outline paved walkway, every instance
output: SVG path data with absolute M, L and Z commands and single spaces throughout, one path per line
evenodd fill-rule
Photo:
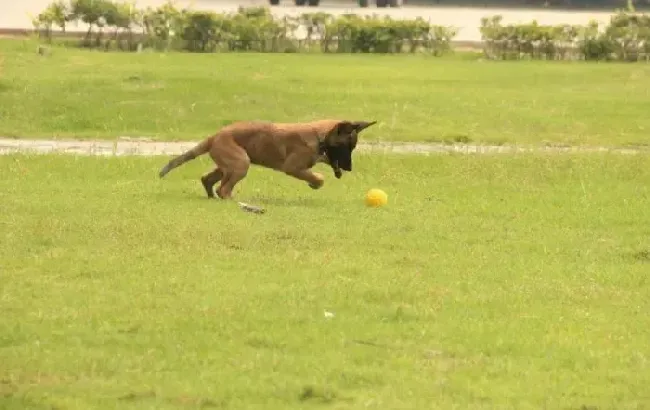
M 390 16 L 395 19 L 413 19 L 419 16 L 436 25 L 452 26 L 460 29 L 454 40 L 474 42 L 481 41 L 480 30 L 481 18 L 498 14 L 502 15 L 504 24 L 526 23 L 536 20 L 541 24 L 556 25 L 561 24 L 585 25 L 592 19 L 604 25 L 609 22 L 612 12 L 580 11 L 527 10 L 515 10 L 491 8 L 431 7 L 406 6 L 399 8 L 379 9 L 375 7 L 362 8 L 358 6 L 356 0 L 340 0 L 336 2 L 324 0 L 320 7 L 295 7 L 292 0 L 283 0 L 280 6 L 272 7 L 272 13 L 277 16 L 296 16 L 306 12 L 322 11 L 335 15 L 350 13 L 365 15 L 377 14 Z M 43 11 L 52 0 L 0 0 L 0 27 L 4 29 L 32 29 L 31 17 Z M 176 0 L 177 7 L 189 6 L 196 10 L 209 10 L 217 12 L 235 12 L 239 6 L 251 6 L 268 5 L 267 0 Z M 138 8 L 163 5 L 166 0 L 134 0 Z M 68 27 L 68 31 L 85 31 L 87 26 L 81 24 L 77 26 Z
M 129 155 L 142 156 L 165 155 L 178 155 L 194 146 L 196 142 L 160 142 L 127 138 L 111 141 L 41 140 L 16 139 L 0 138 L 0 155 L 14 153 L 36 153 L 40 154 L 55 153 L 102 156 L 125 156 Z M 627 155 L 645 154 L 650 156 L 650 147 L 535 147 L 504 145 L 500 146 L 461 144 L 450 145 L 446 144 L 395 143 L 359 143 L 358 148 L 362 152 L 397 153 L 412 153 L 425 155 L 451 153 L 472 154 L 505 154 L 535 152 L 566 153 L 613 153 Z

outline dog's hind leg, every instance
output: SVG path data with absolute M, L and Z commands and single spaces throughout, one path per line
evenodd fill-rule
M 201 182 L 209 198 L 215 198 L 214 191 L 214 185 L 222 179 L 224 175 L 222 171 L 217 167 L 217 168 L 201 177 Z
M 225 167 L 222 167 L 223 175 L 220 185 L 216 192 L 219 197 L 223 199 L 230 199 L 234 188 L 236 184 L 246 177 L 250 166 L 250 160 L 247 154 L 242 150 L 241 154 L 235 161 L 229 161 L 228 171 L 225 170 Z
M 230 199 L 232 196 L 232 192 L 236 184 L 240 181 L 245 178 L 251 165 L 251 161 L 246 151 L 234 142 L 226 139 L 221 144 L 215 145 L 210 153 L 213 160 L 221 171 L 223 175 L 219 186 L 215 192 L 221 199 Z
M 246 177 L 248 170 L 248 166 L 239 168 L 224 176 L 218 189 L 217 190 L 217 195 L 222 199 L 230 199 L 232 196 L 232 192 L 236 184 Z

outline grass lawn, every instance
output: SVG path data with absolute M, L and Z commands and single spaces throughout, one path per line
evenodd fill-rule
M 326 184 L 320 192 L 275 172 L 254 168 L 236 192 L 238 199 L 265 206 L 267 215 L 243 213 L 234 203 L 204 199 L 197 177 L 209 167 L 204 156 L 159 181 L 155 174 L 166 158 L 107 158 L 13 155 L 0 157 L 2 211 L 0 221 L 0 409 L 166 409 L 191 408 L 270 409 L 332 408 L 337 409 L 505 409 L 638 409 L 650 407 L 650 184 L 648 156 L 578 155 L 537 155 L 513 156 L 357 156 L 355 171 L 336 181 L 328 170 Z M 130 56 L 129 67 L 174 88 L 160 93 L 162 110 L 175 110 L 196 95 L 171 102 L 180 90 L 180 59 L 225 61 L 213 70 L 266 56 L 167 57 L 172 65 L 145 69 L 157 56 Z M 37 80 L 16 72 L 17 60 L 11 56 L 9 73 L 31 87 L 34 98 L 54 98 L 54 90 L 73 85 L 73 74 L 30 67 L 29 72 L 43 75 Z M 93 61 L 111 61 L 106 54 L 60 54 L 53 59 L 80 72 L 93 72 Z M 106 111 L 92 111 L 85 102 L 100 94 L 80 96 L 81 113 L 117 127 L 108 119 L 125 107 L 105 105 L 115 94 L 96 102 Z M 381 187 L 389 193 L 390 205 L 380 209 L 364 208 L 362 198 L 366 188 Z M 106 90 L 122 81 L 128 70 L 120 67 L 111 80 L 108 70 L 78 81 L 99 84 Z M 208 67 L 190 69 L 191 88 L 207 82 Z M 522 64 L 522 72 L 552 72 L 560 67 Z M 638 70 L 640 66 L 593 66 L 596 72 Z M 165 112 L 150 130 L 181 121 Z M 242 71 L 214 80 L 234 85 Z M 498 70 L 490 68 L 473 73 L 496 78 Z M 228 105 L 217 98 L 204 104 L 216 107 Z M 34 105 L 35 110 L 55 110 L 57 106 Z M 200 130 L 200 121 L 190 121 L 191 129 Z M 324 100 L 312 100 L 325 112 Z M 320 83 L 319 93 L 327 93 L 326 83 Z M 260 115 L 273 113 L 257 106 Z M 59 95 L 71 105 L 72 96 Z M 14 107 L 17 114 L 33 115 Z
M 122 135 L 170 140 L 198 140 L 214 132 L 221 126 L 235 120 L 260 119 L 278 121 L 296 121 L 333 117 L 381 121 L 364 135 L 367 140 L 400 141 L 598 145 L 650 144 L 650 64 L 611 64 L 551 62 L 486 62 L 458 56 L 440 59 L 418 56 L 275 54 L 213 54 L 201 55 L 152 53 L 130 54 L 55 48 L 50 58 L 38 56 L 35 42 L 4 39 L 0 44 L 0 135 L 18 137 L 41 137 L 112 138 Z

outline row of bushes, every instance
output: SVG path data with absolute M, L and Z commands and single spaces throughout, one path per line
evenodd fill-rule
M 620 12 L 613 16 L 609 23 L 601 33 L 596 22 L 592 22 L 586 26 L 567 25 L 549 26 L 539 25 L 535 22 L 521 25 L 502 25 L 500 16 L 482 19 L 481 32 L 484 43 L 484 52 L 487 57 L 493 59 L 544 59 L 567 60 L 572 59 L 630 61 L 650 61 L 650 16 Z
M 81 42 L 82 46 L 135 50 L 141 47 L 148 47 L 160 50 L 186 50 L 192 52 L 244 51 L 273 52 L 295 52 L 308 51 L 358 53 L 382 53 L 423 52 L 439 55 L 449 51 L 456 32 L 455 28 L 432 25 L 421 18 L 410 20 L 394 20 L 387 17 L 372 16 L 362 17 L 352 14 L 335 16 L 325 13 L 306 13 L 294 18 L 289 17 L 275 18 L 266 7 L 241 8 L 233 13 L 217 13 L 176 8 L 171 1 L 157 8 L 138 9 L 134 4 L 107 0 L 57 0 L 34 19 L 34 26 L 43 37 L 51 40 L 54 27 L 64 32 L 71 23 L 84 22 L 89 28 Z M 501 15 L 482 19 L 481 31 L 485 57 L 492 59 L 569 59 L 637 61 L 650 59 L 650 16 L 620 11 L 601 32 L 595 21 L 585 26 L 566 25 L 544 26 L 536 23 L 516 25 L 503 25 Z
M 33 19 L 33 25 L 42 37 L 51 40 L 54 28 L 64 31 L 72 23 L 82 22 L 88 25 L 88 30 L 82 42 L 82 46 L 135 50 L 138 45 L 168 50 L 175 49 L 198 52 L 234 51 L 295 52 L 316 49 L 325 52 L 393 53 L 422 51 L 439 55 L 448 50 L 451 40 L 456 34 L 453 28 L 433 26 L 421 18 L 409 21 L 395 20 L 375 16 L 364 18 L 351 14 L 336 17 L 326 13 L 305 13 L 298 17 L 275 18 L 267 7 L 240 8 L 235 13 L 218 13 L 176 8 L 171 1 L 157 8 L 137 9 L 133 4 L 108 0 L 58 0 Z

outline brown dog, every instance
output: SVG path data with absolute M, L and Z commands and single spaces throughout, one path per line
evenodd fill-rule
M 352 152 L 356 147 L 359 133 L 377 122 L 330 120 L 321 120 L 305 123 L 275 123 L 255 121 L 233 123 L 224 127 L 216 134 L 204 140 L 190 150 L 173 159 L 160 170 L 159 177 L 163 177 L 173 169 L 208 152 L 218 167 L 202 177 L 201 181 L 209 198 L 214 198 L 213 186 L 221 181 L 216 193 L 222 199 L 230 199 L 235 185 L 245 177 L 251 164 L 283 172 L 288 175 L 307 182 L 312 189 L 319 189 L 324 183 L 323 175 L 310 170 L 316 163 L 321 162 L 331 166 L 337 178 L 341 178 L 343 170 L 352 171 Z

